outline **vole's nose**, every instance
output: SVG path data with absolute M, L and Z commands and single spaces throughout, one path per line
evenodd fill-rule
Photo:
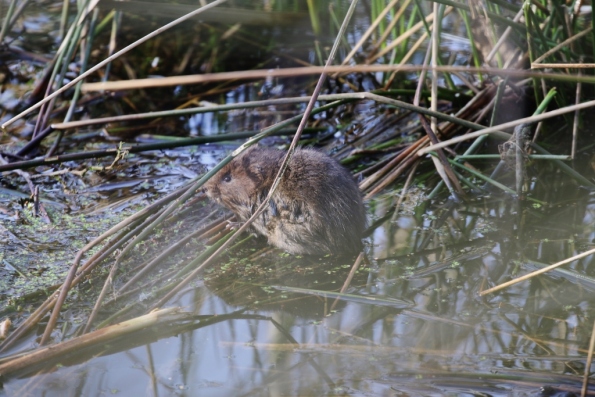
M 219 194 L 219 189 L 215 186 L 203 186 L 202 191 L 205 195 L 211 199 L 217 199 L 220 193 Z

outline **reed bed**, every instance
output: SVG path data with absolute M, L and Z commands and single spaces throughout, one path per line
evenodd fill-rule
M 274 9 L 241 9 L 222 0 L 216 0 L 199 7 L 156 3 L 153 13 L 166 10 L 173 21 L 166 24 L 138 9 L 129 10 L 125 3 L 80 1 L 75 12 L 64 7 L 59 47 L 21 109 L 1 119 L 3 133 L 15 137 L 26 118 L 34 127 L 29 142 L 0 153 L 0 172 L 27 180 L 33 196 L 38 196 L 31 175 L 51 165 L 60 166 L 68 162 L 107 158 L 115 165 L 133 154 L 233 141 L 240 147 L 221 160 L 216 166 L 130 216 L 92 240 L 78 251 L 63 282 L 47 293 L 47 298 L 0 343 L 0 352 L 7 352 L 49 317 L 39 341 L 40 348 L 23 356 L 2 359 L 0 372 L 3 376 L 42 366 L 51 343 L 57 355 L 98 343 L 96 336 L 120 338 L 116 324 L 132 333 L 161 321 L 173 321 L 180 326 L 193 319 L 191 314 L 162 309 L 210 267 L 222 265 L 251 242 L 243 233 L 249 222 L 235 232 L 225 228 L 230 219 L 214 209 L 201 213 L 194 230 L 169 236 L 166 245 L 143 256 L 132 272 L 128 269 L 140 247 L 196 214 L 197 203 L 207 205 L 200 191 L 205 182 L 243 150 L 265 138 L 285 136 L 290 152 L 303 141 L 328 148 L 359 177 L 362 194 L 370 202 L 384 195 L 394 196 L 392 203 L 369 227 L 368 236 L 383 222 L 396 216 L 413 184 L 425 184 L 428 202 L 441 199 L 453 206 L 490 193 L 512 198 L 519 208 L 546 205 L 547 195 L 539 194 L 541 184 L 529 181 L 527 170 L 536 162 L 557 170 L 577 186 L 592 189 L 595 183 L 576 165 L 590 133 L 584 129 L 595 101 L 585 101 L 594 80 L 592 69 L 594 34 L 592 24 L 578 9 L 569 14 L 561 1 L 522 3 L 436 0 L 351 1 L 308 1 L 305 9 L 297 2 L 277 2 Z M 67 137 L 94 129 L 136 137 L 139 131 L 179 130 L 181 121 L 197 115 L 260 111 L 273 110 L 264 128 L 138 144 L 123 140 L 107 149 L 70 151 Z M 292 20 L 309 21 L 314 35 L 315 58 L 272 50 L 269 58 L 252 62 L 246 70 L 229 70 L 240 47 L 249 45 L 252 51 L 269 51 L 267 43 L 249 35 L 249 24 L 290 24 Z M 95 302 L 73 340 L 59 340 L 56 329 L 72 291 L 93 277 Z M 24 56 L 7 41 L 27 3 L 12 0 L 4 17 L 0 37 L 11 56 Z M 230 105 L 211 101 L 250 84 L 260 84 L 263 99 L 251 97 Z M 129 37 L 122 22 L 131 13 L 150 27 L 141 39 L 121 43 L 121 37 Z M 346 292 L 364 258 L 358 257 L 339 292 L 325 292 L 334 302 L 360 300 Z M 469 47 L 467 51 L 447 50 L 454 33 L 444 32 L 446 19 L 467 37 L 455 36 Z M 368 27 L 355 40 L 349 35 L 355 11 L 370 18 Z M 375 114 L 375 120 L 354 133 L 348 126 L 357 125 L 358 109 L 365 107 Z M 126 112 L 97 117 L 90 110 L 103 100 Z M 166 56 L 163 68 L 142 61 L 152 46 L 163 47 L 157 52 Z M 280 95 L 267 91 L 275 85 L 294 84 L 302 95 Z M 430 238 L 419 240 L 412 255 L 432 249 L 437 243 Z M 297 296 L 319 294 L 319 290 L 278 287 Z M 411 306 L 411 301 L 397 299 L 375 304 L 403 308 Z M 444 270 L 443 264 L 412 275 L 418 277 Z M 319 44 L 324 35 L 333 35 L 332 48 Z M 168 70 L 171 75 L 153 78 L 151 69 Z M 193 59 L 199 59 L 202 72 L 191 74 Z M 141 303 L 133 297 L 140 291 L 150 291 Z M 175 256 L 192 244 L 192 256 Z M 154 270 L 167 263 L 167 271 L 155 275 Z M 271 254 L 258 252 L 251 257 L 253 261 Z M 494 170 L 485 163 L 500 160 Z M 341 134 L 342 143 L 328 139 Z M 68 74 L 74 62 L 77 76 Z M 514 112 L 521 101 L 526 109 Z M 183 29 L 197 34 L 189 39 Z M 487 142 L 498 142 L 497 151 Z M 389 255 L 376 263 L 393 260 Z

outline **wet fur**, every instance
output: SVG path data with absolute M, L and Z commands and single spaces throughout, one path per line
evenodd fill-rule
M 259 233 L 267 237 L 269 243 L 293 254 L 350 254 L 358 252 L 362 248 L 361 239 L 366 223 L 365 213 L 359 189 L 349 172 L 329 156 L 313 149 L 296 149 L 291 159 L 281 182 L 264 212 L 253 222 L 253 228 Z M 285 152 L 277 149 L 254 146 L 230 162 L 205 184 L 205 191 L 210 198 L 232 210 L 242 221 L 246 221 L 256 210 L 266 197 L 282 162 Z

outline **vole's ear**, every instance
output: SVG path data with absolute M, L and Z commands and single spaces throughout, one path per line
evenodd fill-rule
M 255 180 L 260 180 L 264 179 L 265 175 L 265 167 L 263 167 L 261 163 L 256 160 L 257 159 L 252 158 L 247 154 L 242 157 L 241 165 L 242 169 L 250 179 Z
M 257 179 L 261 180 L 265 178 L 265 174 L 266 170 L 265 167 L 263 167 L 261 163 L 253 162 L 252 161 L 249 167 L 249 173 L 256 177 Z

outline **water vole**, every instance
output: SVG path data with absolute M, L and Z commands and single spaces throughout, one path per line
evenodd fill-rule
M 362 249 L 361 238 L 366 225 L 366 216 L 359 189 L 350 172 L 326 154 L 313 149 L 297 148 L 294 153 L 280 183 L 266 209 L 252 224 L 257 232 L 267 237 L 269 243 L 290 253 L 297 254 L 353 254 Z M 209 197 L 233 211 L 241 221 L 245 221 L 251 216 L 266 197 L 283 160 L 285 151 L 258 146 L 253 146 L 227 164 L 205 184 L 205 191 Z

